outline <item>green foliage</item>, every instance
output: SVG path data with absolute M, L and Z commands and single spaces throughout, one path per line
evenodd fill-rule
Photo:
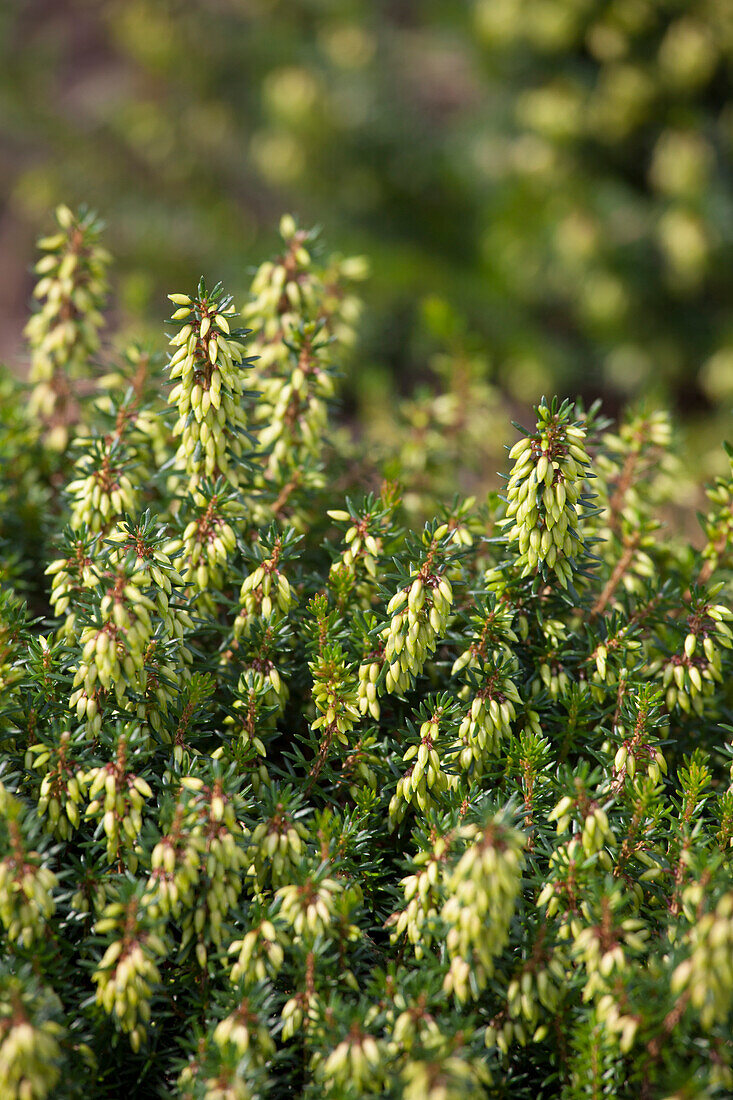
M 354 338 L 353 264 L 328 257 L 286 216 L 282 255 L 256 272 L 243 326 L 222 286 L 176 295 L 169 359 L 131 347 L 121 362 L 92 362 L 95 350 L 80 342 L 53 375 L 76 396 L 73 442 L 52 435 L 31 386 L 5 381 L 0 492 L 0 938 L 0 1085 L 8 1098 L 140 1095 L 236 1100 L 284 1096 L 452 1098 L 723 1097 L 733 1092 L 733 865 L 733 745 L 730 477 L 713 485 L 700 548 L 664 522 L 674 481 L 670 425 L 662 414 L 634 408 L 614 432 L 594 407 L 545 399 L 509 453 L 505 494 L 451 499 L 422 525 L 413 515 L 440 492 L 443 481 L 389 482 L 359 441 L 329 428 L 340 349 Z M 97 305 L 81 298 L 75 331 L 95 329 Z M 98 248 L 96 220 L 75 220 L 83 248 Z

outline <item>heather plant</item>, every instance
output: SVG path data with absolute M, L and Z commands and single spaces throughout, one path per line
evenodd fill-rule
M 40 276 L 33 291 L 38 304 L 25 329 L 31 352 L 30 378 L 34 385 L 29 404 L 30 408 L 49 429 L 47 446 L 63 448 L 68 440 L 68 431 L 77 419 L 75 384 L 88 375 L 90 359 L 99 348 L 99 331 L 103 323 L 102 313 L 106 290 L 105 271 L 110 259 L 109 254 L 98 244 L 102 226 L 91 211 L 80 211 L 76 217 L 67 206 L 59 206 L 56 212 L 57 232 L 40 240 L 39 247 L 43 254 L 36 263 L 35 272 Z
M 721 1098 L 733 1093 L 733 868 L 731 477 L 722 474 L 709 489 L 700 538 L 693 541 L 669 519 L 677 468 L 671 423 L 661 411 L 634 408 L 613 427 L 594 406 L 543 397 L 509 448 L 502 492 L 444 499 L 424 523 L 414 518 L 441 494 L 445 472 L 382 469 L 335 425 L 339 353 L 353 339 L 359 311 L 351 284 L 364 262 L 328 257 L 317 237 L 284 218 L 282 253 L 255 274 L 249 303 L 235 303 L 220 285 L 174 294 L 167 365 L 157 349 L 117 352 L 82 343 L 54 365 L 53 386 L 84 382 L 67 443 L 51 433 L 35 387 L 5 378 L 0 475 L 0 1092 L 13 1099 L 155 1095 L 212 1100 L 277 1097 L 532 1098 Z M 95 218 L 71 215 L 83 253 L 99 246 Z M 98 331 L 97 303 L 76 298 L 78 333 Z

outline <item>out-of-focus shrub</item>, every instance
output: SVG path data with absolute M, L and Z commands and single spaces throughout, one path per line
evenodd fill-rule
M 367 251 L 374 260 L 363 352 L 348 388 L 353 402 L 379 391 L 380 379 L 405 390 L 421 373 L 424 345 L 431 340 L 423 299 L 437 293 L 458 323 L 474 334 L 484 377 L 522 403 L 543 389 L 601 390 L 619 398 L 642 391 L 671 392 L 687 410 L 728 399 L 733 387 L 733 338 L 728 317 L 733 209 L 729 180 L 733 119 L 730 97 L 733 21 L 726 0 L 612 0 L 602 5 L 586 0 L 430 0 L 376 5 L 369 0 L 53 0 L 3 5 L 0 77 L 0 154 L 6 167 L 0 187 L 13 224 L 34 225 L 49 204 L 67 196 L 92 201 L 114 224 L 111 243 L 120 260 L 118 311 L 138 326 L 157 313 L 162 292 L 192 268 L 220 273 L 242 302 L 252 262 L 267 253 L 275 212 L 288 204 L 310 221 L 320 221 L 346 249 Z

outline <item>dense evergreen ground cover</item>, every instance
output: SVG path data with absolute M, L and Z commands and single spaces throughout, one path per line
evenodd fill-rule
M 0 1093 L 7 1098 L 148 1096 L 234 1098 L 294 1096 L 448 1098 L 723 1097 L 733 1092 L 733 935 L 730 574 L 733 528 L 731 473 L 710 487 L 697 542 L 661 522 L 676 475 L 669 420 L 661 411 L 632 411 L 613 428 L 597 408 L 541 399 L 533 422 L 513 432 L 501 495 L 440 497 L 456 479 L 455 454 L 437 451 L 416 471 L 407 448 L 390 459 L 397 479 L 381 481 L 369 446 L 329 424 L 340 358 L 354 338 L 361 261 L 332 257 L 285 216 L 280 255 L 257 270 L 243 317 L 220 285 L 171 294 L 173 320 L 155 352 L 132 346 L 117 360 L 100 347 L 108 260 L 95 216 L 60 207 L 56 231 L 41 242 L 35 310 L 27 328 L 33 367 L 28 385 L 3 377 L 0 454 Z

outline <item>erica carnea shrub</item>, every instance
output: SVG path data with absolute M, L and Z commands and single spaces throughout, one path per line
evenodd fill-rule
M 327 256 L 316 237 L 283 218 L 281 253 L 257 272 L 244 308 L 216 284 L 174 293 L 167 341 L 117 354 L 99 343 L 107 261 L 95 216 L 58 210 L 59 232 L 42 241 L 36 309 L 27 327 L 33 363 L 29 384 L 2 379 L 0 474 L 0 932 L 0 1094 L 5 1098 L 153 1096 L 239 1100 L 270 1097 L 538 1098 L 713 1098 L 733 1094 L 733 823 L 731 655 L 732 472 L 710 487 L 699 539 L 661 526 L 676 478 L 669 421 L 657 410 L 633 409 L 614 430 L 595 408 L 543 398 L 508 450 L 504 490 L 437 503 L 431 456 L 416 481 L 379 480 L 378 462 L 329 420 L 341 359 L 355 335 L 364 261 Z

